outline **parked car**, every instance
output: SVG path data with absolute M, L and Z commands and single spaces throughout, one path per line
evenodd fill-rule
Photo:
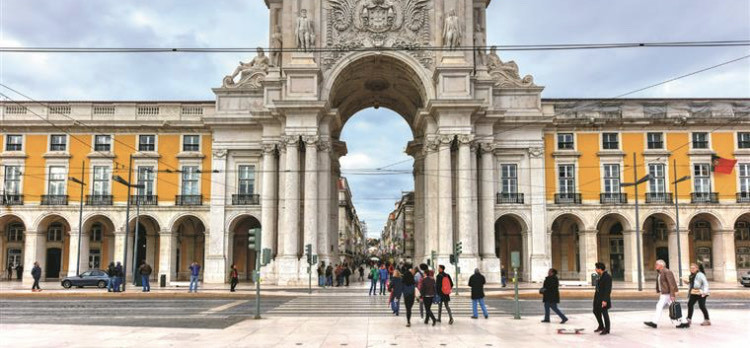
M 743 286 L 748 287 L 750 287 L 750 272 L 749 270 L 746 274 L 742 275 L 740 282 Z
M 99 288 L 106 288 L 109 278 L 105 271 L 99 270 L 91 270 L 82 273 L 77 276 L 66 277 L 61 281 L 61 285 L 65 288 L 70 288 L 74 286 L 78 287 L 91 286 L 96 286 Z

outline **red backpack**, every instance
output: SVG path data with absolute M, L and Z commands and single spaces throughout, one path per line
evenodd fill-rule
M 450 295 L 451 293 L 452 288 L 449 280 L 448 277 L 443 277 L 442 279 L 441 292 L 446 295 Z

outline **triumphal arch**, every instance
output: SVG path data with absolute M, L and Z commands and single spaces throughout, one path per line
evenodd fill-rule
M 213 175 L 206 280 L 223 282 L 236 242 L 233 231 L 247 217 L 263 228 L 262 247 L 273 249 L 273 261 L 263 269 L 263 278 L 279 284 L 307 283 L 303 246 L 309 244 L 322 261 L 338 263 L 338 197 L 339 159 L 347 153 L 346 144 L 339 139 L 343 126 L 352 115 L 367 107 L 386 107 L 403 116 L 414 134 L 405 151 L 414 158 L 415 205 L 413 262 L 423 262 L 435 251 L 438 263 L 447 265 L 455 243 L 462 241 L 461 271 L 468 276 L 475 267 L 481 267 L 491 280 L 498 280 L 501 265 L 496 251 L 495 221 L 504 212 L 496 211 L 497 156 L 510 156 L 530 169 L 529 178 L 536 178 L 523 205 L 513 207 L 523 234 L 524 264 L 542 277 L 547 267 L 543 143 L 543 128 L 551 120 L 543 115 L 540 94 L 543 88 L 536 85 L 530 75 L 521 75 L 515 62 L 502 60 L 494 49 L 485 49 L 488 0 L 266 0 L 270 20 L 268 53 L 260 49 L 255 57 L 223 78 L 222 86 L 216 89 L 216 114 L 204 117 L 205 124 L 213 129 L 212 168 L 222 174 Z M 245 161 L 259 163 L 260 204 L 257 208 L 224 204 L 234 192 L 236 179 L 230 169 Z

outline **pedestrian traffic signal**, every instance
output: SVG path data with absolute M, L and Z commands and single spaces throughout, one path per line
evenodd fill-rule
M 456 259 L 454 254 L 452 254 L 449 256 L 449 260 L 450 264 L 456 264 Z
M 456 243 L 455 248 L 455 254 L 458 255 L 462 254 L 462 242 L 460 241 Z
M 261 236 L 261 229 L 259 228 L 254 228 L 249 230 L 248 235 L 248 248 L 257 250 L 260 246 Z
M 307 262 L 308 264 L 312 264 L 312 245 L 310 244 L 306 244 L 305 247 L 305 253 L 307 258 Z
M 431 250 L 431 260 L 435 260 L 437 257 L 437 252 L 433 250 L 432 252 Z
M 264 248 L 262 252 L 262 260 L 261 264 L 264 266 L 268 265 L 269 264 L 271 260 L 271 256 L 272 250 L 269 248 Z

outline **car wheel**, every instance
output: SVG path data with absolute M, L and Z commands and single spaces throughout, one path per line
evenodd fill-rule
M 107 284 L 105 281 L 101 280 L 100 280 L 97 285 L 99 289 L 100 288 L 105 288 Z
M 71 288 L 72 285 L 70 281 L 66 280 L 64 282 L 63 280 L 62 286 L 67 289 Z

